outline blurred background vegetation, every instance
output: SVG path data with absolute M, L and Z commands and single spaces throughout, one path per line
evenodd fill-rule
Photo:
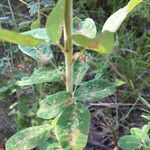
M 83 54 L 91 61 L 91 66 L 85 79 L 86 81 L 95 75 L 112 81 L 121 80 L 125 82 L 125 84 L 119 87 L 115 95 L 106 100 L 106 102 L 113 103 L 120 103 L 126 106 L 120 109 L 118 107 L 112 108 L 108 108 L 90 107 L 91 112 L 93 117 L 92 121 L 91 130 L 94 130 L 96 139 L 95 140 L 91 134 L 92 139 L 89 139 L 89 148 L 92 144 L 96 146 L 96 142 L 100 137 L 96 134 L 102 132 L 107 139 L 102 139 L 100 143 L 105 146 L 106 144 L 110 148 L 111 141 L 116 142 L 119 137 L 129 133 L 129 129 L 134 126 L 140 127 L 146 123 L 150 115 L 149 109 L 147 105 L 150 100 L 150 27 L 150 0 L 144 0 L 142 4 L 135 9 L 124 22 L 119 30 L 115 35 L 115 46 L 113 52 L 108 55 L 102 55 L 95 53 L 87 53 Z M 18 130 L 34 125 L 38 125 L 42 120 L 36 118 L 35 112 L 36 113 L 38 106 L 39 99 L 41 99 L 47 94 L 52 94 L 65 88 L 64 84 L 62 82 L 45 84 L 22 89 L 14 84 L 23 77 L 30 75 L 34 69 L 42 65 L 51 67 L 51 64 L 39 64 L 19 51 L 18 47 L 9 43 L 4 42 L 0 42 L 0 149 L 4 148 L 5 140 Z M 44 27 L 46 19 L 46 17 L 52 9 L 56 2 L 55 0 L 0 0 L 0 25 L 1 27 L 21 32 L 29 30 L 38 27 Z M 127 4 L 128 0 L 74 0 L 74 15 L 84 20 L 88 17 L 92 18 L 95 22 L 98 30 L 100 31 L 107 18 L 114 12 Z M 63 61 L 63 56 L 59 50 L 55 47 L 53 47 L 57 67 L 60 67 Z M 75 52 L 79 50 L 75 48 Z M 100 119 L 103 123 L 103 126 L 100 121 Z

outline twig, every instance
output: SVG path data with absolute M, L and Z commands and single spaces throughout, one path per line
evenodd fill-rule
M 130 114 L 139 101 L 141 98 L 141 97 L 140 95 L 132 106 L 130 110 L 128 112 L 126 116 L 121 119 L 121 121 L 124 120 L 129 117 Z M 143 106 L 143 105 L 142 104 L 142 106 Z
M 135 103 L 126 103 L 128 104 L 120 103 L 90 103 L 90 106 L 89 104 L 88 108 L 93 107 L 103 107 L 116 108 L 116 106 L 119 107 L 130 107 L 135 106 Z M 139 104 L 136 106 L 143 106 L 143 104 Z
M 12 7 L 10 1 L 11 0 L 7 0 L 11 14 L 13 20 L 15 24 L 15 30 L 18 32 L 17 24 L 16 21 L 13 10 L 12 11 Z

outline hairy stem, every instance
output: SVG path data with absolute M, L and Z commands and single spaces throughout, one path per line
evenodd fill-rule
M 67 91 L 72 93 L 73 91 L 73 62 L 72 58 L 73 54 L 73 49 L 71 36 L 72 34 L 72 22 L 73 6 L 73 0 L 65 0 L 65 4 L 64 21 L 64 41 L 65 51 L 65 55 L 66 71 L 66 89 Z

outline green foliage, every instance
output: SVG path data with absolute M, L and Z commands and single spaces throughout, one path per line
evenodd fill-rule
M 60 41 L 61 36 L 62 32 L 63 23 L 64 19 L 64 5 L 65 1 L 63 0 L 59 0 L 52 12 L 50 14 L 47 21 L 46 26 L 47 33 L 49 36 L 51 40 L 51 44 L 58 44 Z
M 42 44 L 42 43 L 46 43 L 45 41 L 35 38 L 30 35 L 22 35 L 22 34 L 11 31 L 4 29 L 0 29 L 0 40 L 4 40 L 15 44 L 19 44 L 29 46 L 33 47 L 31 46 L 36 46 Z
M 42 118 L 45 119 L 50 119 L 55 117 L 61 113 L 67 106 L 67 105 L 71 103 L 71 94 L 65 91 L 60 91 L 62 92 L 59 92 L 55 94 L 48 96 L 40 103 L 40 107 L 37 113 L 37 116 Z
M 40 125 L 42 126 L 31 127 L 21 131 L 17 133 L 8 140 L 6 144 L 6 149 L 9 150 L 23 150 L 32 149 L 40 145 L 40 143 L 45 141 L 50 137 L 50 133 L 51 127 L 50 125 Z
M 100 33 L 99 35 L 94 38 L 93 39 L 88 37 L 81 34 L 74 34 L 72 37 L 73 40 L 81 46 L 87 49 L 96 51 L 97 52 L 104 54 L 110 53 L 112 51 L 114 44 L 114 38 L 112 33 L 107 31 Z M 109 40 L 109 45 L 108 43 Z
M 150 139 L 149 135 L 150 127 L 150 123 L 147 123 L 149 124 L 143 126 L 142 129 L 138 128 L 131 128 L 130 133 L 131 131 L 131 135 L 126 135 L 120 138 L 119 142 L 118 142 L 120 147 L 124 150 L 135 150 L 139 148 L 145 150 L 149 148 L 150 146 Z
M 115 85 L 111 83 L 106 80 L 92 80 L 84 83 L 77 89 L 75 93 L 75 97 L 79 97 L 77 98 L 81 101 L 92 101 L 94 102 L 100 100 L 109 96 L 113 94 L 114 94 L 115 90 L 116 90 Z
M 23 35 L 30 35 L 38 39 L 42 40 L 47 41 L 47 43 L 40 44 L 36 46 L 32 47 L 31 46 L 29 47 L 30 46 L 19 45 L 19 49 L 25 54 L 31 57 L 37 61 L 42 63 L 46 62 L 50 62 L 53 57 L 53 53 L 50 46 L 48 42 L 49 42 L 50 40 L 46 32 L 46 29 L 44 28 L 39 28 L 32 30 L 21 33 Z
M 137 149 L 140 145 L 140 140 L 134 136 L 130 135 L 125 135 L 127 136 L 122 137 L 119 142 L 119 146 L 124 150 L 133 150 Z
M 60 142 L 62 149 L 66 149 L 81 150 L 83 149 L 87 141 L 89 128 L 90 124 L 90 114 L 86 107 L 83 105 L 79 103 L 75 103 L 68 107 L 62 114 L 58 120 L 56 127 L 56 133 Z
M 41 144 L 39 148 L 39 150 L 61 150 L 61 148 L 58 140 L 53 138 L 48 138 L 50 139 L 46 142 L 42 143 Z
M 51 70 L 51 72 L 48 68 L 44 67 L 43 68 L 39 68 L 39 69 L 34 71 L 34 73 L 29 77 L 23 77 L 20 82 L 19 80 L 17 83 L 19 86 L 24 86 L 36 84 L 40 84 L 42 83 L 56 81 L 60 80 L 60 76 L 57 70 Z
M 118 79 L 115 79 L 115 86 L 118 86 L 116 87 L 123 85 L 127 83 L 123 81 Z
M 10 31 L 4 29 L 0 29 L 0 39 L 17 44 L 18 44 L 21 51 L 39 62 L 50 62 L 53 57 L 53 54 L 49 43 L 58 46 L 65 54 L 65 59 L 68 64 L 66 72 L 68 73 L 69 67 L 74 63 L 74 85 L 75 83 L 74 93 L 63 91 L 56 92 L 55 94 L 47 96 L 40 104 L 40 108 L 37 112 L 37 116 L 43 119 L 49 119 L 45 122 L 51 122 L 51 125 L 45 125 L 28 128 L 19 132 L 13 136 L 7 141 L 6 148 L 8 150 L 16 149 L 17 150 L 23 149 L 23 150 L 36 148 L 38 145 L 41 150 L 50 149 L 65 149 L 82 150 L 85 146 L 87 142 L 90 123 L 91 118 L 88 109 L 82 104 L 79 102 L 90 101 L 94 102 L 114 94 L 116 90 L 115 84 L 118 85 L 124 84 L 120 81 L 116 83 L 111 83 L 107 80 L 99 79 L 99 75 L 95 77 L 97 78 L 81 84 L 89 68 L 88 62 L 79 62 L 75 59 L 75 63 L 72 60 L 72 52 L 66 48 L 71 46 L 67 42 L 71 44 L 70 40 L 72 38 L 76 45 L 79 45 L 87 50 L 92 50 L 103 54 L 107 54 L 111 52 L 114 46 L 114 37 L 113 33 L 117 31 L 121 24 L 133 8 L 141 2 L 141 0 L 131 1 L 124 7 L 115 12 L 105 23 L 101 32 L 97 34 L 97 31 L 95 23 L 91 18 L 88 18 L 83 21 L 76 17 L 74 20 L 73 35 L 68 35 L 69 40 L 64 44 L 66 49 L 64 51 L 64 47 L 60 41 L 64 26 L 64 22 L 67 23 L 66 16 L 68 9 L 66 4 L 71 1 L 58 0 L 56 5 L 51 12 L 46 23 L 46 28 L 41 29 L 36 27 L 40 25 L 40 20 L 34 22 L 30 27 L 35 29 L 21 34 Z M 142 146 L 146 149 L 148 144 L 149 136 L 148 138 L 149 125 L 143 127 L 141 130 L 136 128 L 131 129 L 131 135 L 126 136 L 121 138 L 119 142 L 120 147 L 126 150 L 133 150 Z M 60 81 L 60 75 L 57 70 L 51 70 L 45 67 L 37 69 L 30 77 L 25 77 L 16 83 L 20 86 L 24 86 L 49 82 Z M 30 15 L 33 16 L 39 11 L 43 1 L 40 2 L 33 2 L 30 8 Z M 20 107 L 22 114 L 26 111 L 28 116 L 32 116 L 32 113 L 27 108 L 29 107 Z M 50 132 L 52 127 L 55 127 L 54 130 L 56 134 L 56 138 L 50 138 Z M 63 80 L 67 82 L 68 78 L 73 78 L 73 76 L 69 76 L 65 75 Z M 44 97 L 41 89 L 40 97 Z M 48 120 L 53 118 L 55 120 Z

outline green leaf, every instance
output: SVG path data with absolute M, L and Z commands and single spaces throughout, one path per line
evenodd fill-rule
M 39 150 L 61 150 L 61 148 L 59 142 L 60 141 L 55 140 L 57 139 L 51 138 L 46 142 L 42 143 L 39 148 Z
M 53 57 L 54 57 L 53 54 L 52 50 L 49 44 L 41 44 L 35 47 L 30 47 L 19 45 L 19 49 L 25 54 L 31 57 L 37 61 L 42 63 L 46 62 L 50 62 Z
M 34 29 L 40 28 L 40 19 L 35 20 L 33 23 L 32 21 L 31 27 L 32 31 Z
M 97 31 L 95 23 L 93 20 L 94 19 L 88 18 L 86 18 L 85 21 L 82 21 L 78 19 L 77 24 L 76 22 L 75 24 L 73 29 L 73 33 L 76 34 L 80 34 L 85 36 L 89 38 L 95 38 L 97 34 Z M 75 17 L 74 20 L 75 23 L 76 21 L 77 19 L 77 17 Z
M 102 32 L 106 31 L 115 32 L 118 30 L 121 24 L 125 19 L 127 17 L 128 13 L 132 11 L 134 8 L 135 7 L 140 3 L 143 1 L 141 0 L 130 0 L 128 4 L 124 7 L 120 9 L 110 16 L 106 21 L 102 29 Z
M 122 80 L 116 78 L 115 81 L 115 86 L 119 87 L 120 86 L 125 84 L 127 83 Z
M 55 44 L 59 43 L 62 33 L 62 29 L 64 20 L 64 5 L 65 1 L 63 0 L 59 0 L 58 2 L 51 13 L 50 14 L 47 21 L 46 25 L 46 29 L 47 33 L 49 36 L 51 40 L 51 44 Z
M 46 141 L 50 136 L 50 134 L 51 126 L 47 125 L 40 125 L 42 126 L 31 127 L 21 131 L 17 133 L 8 140 L 6 144 L 6 150 L 25 150 L 32 149 L 40 145 L 40 143 Z
M 94 102 L 102 99 L 114 94 L 116 90 L 115 85 L 111 83 L 106 80 L 98 80 L 94 79 L 96 80 L 92 80 L 84 83 L 77 89 L 75 93 L 75 97 L 78 97 L 79 101 L 92 101 Z
M 148 123 L 148 124 L 143 126 L 142 128 L 142 132 L 145 134 L 148 134 L 150 130 L 150 123 Z
M 88 64 L 85 62 L 75 62 L 74 65 L 74 84 L 79 85 L 82 81 L 87 72 L 89 68 Z
M 2 40 L 16 44 L 19 44 L 33 47 L 36 46 L 37 46 L 43 43 L 43 44 L 47 42 L 46 41 L 39 39 L 32 37 L 34 36 L 28 35 L 23 35 L 19 33 L 11 31 L 4 29 L 0 29 L 0 40 Z
M 67 108 L 66 109 L 62 114 L 58 120 L 56 127 L 56 134 L 60 142 L 62 149 L 75 150 L 83 150 L 83 149 L 87 142 L 89 129 L 91 117 L 90 118 L 90 113 L 87 108 L 83 105 L 79 103 L 75 103 L 77 104 L 73 104 Z
M 142 150 L 150 150 L 150 146 L 146 146 L 148 147 L 143 147 Z
M 39 62 L 43 62 L 42 63 L 50 61 L 53 57 L 53 53 L 49 44 L 47 43 L 43 44 L 41 44 L 33 47 L 23 46 L 24 45 L 19 45 L 19 49 L 25 54 L 31 57 L 37 61 Z M 50 40 L 46 32 L 46 29 L 44 28 L 39 28 L 32 30 L 21 33 L 21 34 L 26 35 L 30 35 L 36 38 L 47 41 L 47 42 L 50 41 Z
M 67 107 L 68 103 L 71 103 L 71 94 L 65 91 L 60 91 L 62 92 L 59 92 L 55 94 L 48 96 L 40 103 L 40 107 L 37 113 L 37 116 L 44 119 L 50 119 L 56 117 L 58 115 Z
M 145 141 L 145 143 L 150 140 L 149 137 L 148 133 L 150 129 L 150 126 L 148 125 L 144 125 L 142 129 L 136 128 L 131 128 L 130 132 L 131 132 L 132 135 L 140 139 L 142 140 L 140 141 Z
M 45 82 L 49 82 L 56 81 L 60 80 L 60 76 L 58 72 L 56 71 L 58 70 L 51 70 L 48 68 L 45 67 L 41 68 L 37 69 L 39 70 L 34 71 L 34 73 L 29 77 L 23 77 L 20 82 L 19 80 L 17 83 L 19 86 L 24 86 L 36 84 L 40 84 Z
M 112 33 L 107 31 L 106 31 L 102 33 L 101 33 L 95 38 L 92 39 L 80 34 L 76 34 L 72 35 L 72 39 L 81 46 L 87 49 L 91 50 L 104 54 L 110 53 L 112 51 L 114 44 L 114 37 Z
M 24 35 L 30 35 L 38 39 L 39 39 L 49 42 L 50 40 L 50 39 L 46 32 L 46 28 L 38 28 L 24 32 L 20 33 Z
M 122 149 L 123 150 L 133 150 L 137 149 L 140 145 L 140 140 L 134 136 L 130 135 L 126 135 L 126 136 L 121 137 L 119 141 L 119 145 Z

